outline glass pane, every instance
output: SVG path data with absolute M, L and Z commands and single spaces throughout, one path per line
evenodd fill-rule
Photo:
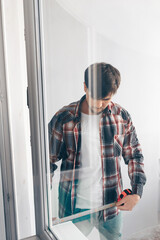
M 68 229 L 76 234 L 80 234 L 85 239 L 120 239 L 121 233 L 124 239 L 140 239 L 139 236 L 145 237 L 152 232 L 152 227 L 159 226 L 159 160 L 160 156 L 159 147 L 159 127 L 158 122 L 160 118 L 156 104 L 159 100 L 159 77 L 160 49 L 159 45 L 160 35 L 158 28 L 159 16 L 159 4 L 156 0 L 151 3 L 138 2 L 130 3 L 126 1 L 86 0 L 85 1 L 67 0 L 63 1 L 45 0 L 42 4 L 42 32 L 45 92 L 47 105 L 48 133 L 49 140 L 48 144 L 50 157 L 49 161 L 51 173 L 51 185 L 49 193 L 49 205 L 50 227 L 58 236 L 67 235 Z M 127 192 L 122 192 L 126 189 L 132 189 L 132 195 Z M 123 197 L 119 202 L 121 192 Z

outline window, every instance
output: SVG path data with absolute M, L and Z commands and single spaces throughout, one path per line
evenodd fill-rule
M 65 105 L 77 101 L 85 94 L 83 87 L 84 71 L 92 62 L 109 62 L 121 69 L 122 79 L 121 89 L 113 99 L 114 102 L 118 102 L 130 111 L 138 133 L 144 154 L 146 170 L 149 184 L 144 188 L 143 198 L 132 213 L 124 212 L 124 238 L 128 239 L 134 234 L 149 226 L 158 225 L 158 206 L 159 184 L 158 180 L 159 138 L 159 129 L 158 124 L 153 124 L 153 115 L 159 122 L 159 114 L 154 104 L 159 101 L 158 80 L 159 53 L 156 41 L 160 36 L 157 32 L 155 40 L 149 38 L 155 34 L 152 27 L 149 33 L 146 15 L 149 9 L 154 17 L 158 8 L 149 4 L 144 5 L 140 3 L 139 8 L 143 9 L 144 23 L 136 4 L 126 10 L 125 5 L 118 4 L 101 1 L 86 1 L 48 0 L 36 1 L 24 0 L 25 27 L 28 79 L 28 100 L 30 115 L 34 189 L 36 232 L 36 238 L 45 239 L 69 239 L 73 238 L 86 239 L 99 239 L 99 231 L 94 227 L 87 237 L 79 228 L 85 224 L 76 225 L 73 221 L 76 211 L 69 211 L 73 214 L 62 214 L 63 224 L 59 218 L 59 214 L 62 194 L 60 186 L 66 187 L 70 192 L 73 182 L 70 186 L 64 178 L 69 177 L 73 173 L 70 169 L 71 158 L 66 161 L 68 153 L 65 148 L 69 149 L 70 141 L 67 147 L 65 138 L 71 137 L 72 120 L 62 125 L 67 134 L 62 137 L 60 124 L 55 129 L 53 124 L 49 124 L 52 118 L 59 109 Z M 0 154 L 1 159 L 2 179 L 0 183 L 5 193 L 9 193 L 8 198 L 14 194 L 13 178 L 9 132 L 5 131 L 5 139 L 1 133 L 8 128 L 7 103 L 2 101 L 0 105 L 1 109 L 0 116 L 3 123 L 0 127 L 0 145 L 1 149 Z M 5 217 L 4 229 L 6 226 L 6 239 L 12 238 L 17 240 L 17 229 L 15 205 L 14 198 L 9 201 L 5 197 L 0 203 L 5 209 Z M 115 135 L 113 146 L 115 151 L 116 165 L 112 158 L 103 162 L 103 167 L 109 169 L 109 165 L 115 168 L 121 164 L 124 182 L 124 188 L 128 188 L 130 184 L 127 174 L 127 168 L 119 157 L 122 153 L 121 145 L 124 139 L 124 131 Z M 57 165 L 52 181 L 52 190 L 50 182 L 50 153 L 52 156 L 52 141 L 47 140 L 52 138 L 52 130 L 57 133 L 57 141 L 61 147 L 56 159 L 53 163 Z M 85 148 L 84 140 L 88 133 L 95 133 L 86 128 L 82 120 L 81 125 L 83 132 L 81 132 L 82 142 L 81 150 Z M 86 187 L 82 180 L 80 186 L 75 175 L 80 173 L 78 168 L 74 172 L 74 186 Z M 133 11 L 141 22 L 137 22 L 138 26 L 143 26 L 140 32 L 135 26 Z M 90 171 L 92 166 L 88 163 L 81 168 L 83 177 L 84 171 Z M 84 151 L 76 151 L 77 156 L 80 152 L 81 159 L 77 158 L 76 167 L 82 160 Z M 6 95 L 5 80 L 2 84 L 3 89 L 2 94 Z M 119 25 L 113 12 L 119 13 Z M 148 100 L 152 86 L 153 90 L 152 99 Z M 118 128 L 122 119 L 117 116 Z M 75 188 L 80 196 L 82 192 L 81 189 Z M 109 133 L 102 136 L 110 140 Z M 100 141 L 94 136 L 90 136 L 92 140 Z M 150 159 L 154 159 L 155 163 L 151 166 Z M 143 44 L 144 35 L 148 45 Z M 90 141 L 92 151 L 95 143 Z M 91 207 L 83 207 L 86 212 Z M 100 122 L 97 117 L 93 123 Z M 139 36 L 138 44 L 135 36 Z M 112 124 L 114 132 L 116 124 Z M 108 182 L 100 181 L 101 185 Z M 96 123 L 91 129 L 96 129 Z M 4 150 L 7 155 L 7 162 L 5 157 Z M 103 190 L 98 195 L 104 195 Z M 96 104 L 98 110 L 102 108 Z M 154 203 L 150 209 L 150 202 Z M 115 11 L 121 7 L 121 11 Z M 67 205 L 67 211 L 71 207 Z M 155 21 L 152 25 L 157 26 Z M 105 203 L 101 202 L 102 208 Z M 133 31 L 129 30 L 131 25 Z M 82 201 L 78 204 L 82 206 Z M 68 195 L 62 200 L 67 199 Z M 0 59 L 4 57 L 1 54 Z M 150 80 L 152 77 L 152 85 Z
M 36 151 L 33 156 L 33 159 L 37 158 L 41 161 L 39 166 L 37 161 L 35 169 L 42 188 L 41 192 L 35 189 L 35 194 L 40 194 L 42 198 L 39 203 L 42 210 L 41 214 L 37 211 L 37 217 L 43 221 L 42 226 L 47 226 L 58 238 L 62 234 L 60 230 L 62 223 L 52 226 L 52 222 L 58 218 L 58 211 L 60 210 L 58 206 L 58 191 L 60 174 L 62 173 L 59 169 L 64 167 L 60 159 L 52 183 L 52 191 L 50 188 L 50 182 L 48 128 L 48 124 L 54 115 L 62 106 L 79 99 L 83 93 L 83 77 L 84 71 L 90 63 L 103 61 L 110 62 L 122 70 L 123 79 L 121 89 L 121 98 L 118 94 L 114 97 L 114 101 L 118 101 L 127 108 L 130 108 L 140 136 L 146 157 L 146 164 L 147 166 L 149 153 L 147 150 L 150 144 L 143 141 L 143 136 L 147 135 L 149 140 L 147 128 L 142 129 L 143 119 L 148 119 L 146 126 L 150 125 L 151 119 L 148 118 L 147 109 L 140 104 L 142 99 L 138 101 L 140 107 L 135 109 L 135 103 L 130 96 L 131 92 L 126 90 L 126 86 L 129 89 L 135 89 L 136 96 L 141 96 L 141 88 L 144 87 L 143 82 L 139 81 L 139 77 L 145 75 L 149 84 L 148 74 L 145 70 L 149 63 L 150 58 L 145 58 L 144 55 L 150 56 L 151 53 L 147 46 L 140 50 L 138 45 L 134 45 L 135 41 L 131 42 L 127 42 L 114 32 L 110 32 L 109 36 L 105 31 L 106 28 L 97 19 L 104 19 L 105 11 L 100 10 L 103 16 L 99 15 L 94 11 L 99 8 L 99 2 L 91 4 L 87 0 L 84 4 L 76 5 L 71 1 L 53 1 L 47 1 L 35 1 L 27 15 L 29 16 L 33 13 L 32 18 L 26 16 L 26 22 L 30 21 L 30 28 L 26 29 L 26 37 L 28 48 L 28 75 L 32 73 L 32 79 L 29 75 L 29 89 L 32 132 L 32 143 L 33 147 Z M 126 230 L 132 222 L 132 215 L 126 214 L 124 220 Z M 138 212 L 142 210 L 142 202 L 145 206 L 146 197 L 143 197 L 135 212 L 138 220 Z M 126 188 L 130 185 L 126 172 L 126 167 L 122 165 Z M 65 228 L 66 233 L 69 226 L 72 222 L 73 215 L 71 215 L 70 221 L 63 225 L 63 229 Z M 143 100 L 144 102 L 149 90 L 148 86 L 146 83 Z M 137 62 L 135 67 L 139 72 L 138 77 L 133 68 L 133 62 Z M 153 66 L 155 74 L 154 80 L 156 78 L 156 65 L 157 63 L 155 59 L 156 64 Z M 32 102 L 36 102 L 37 109 L 33 108 Z M 137 54 L 138 58 L 134 55 L 134 47 L 138 52 Z M 140 221 L 134 231 L 139 231 Z M 143 117 L 139 119 L 138 115 L 140 115 L 143 108 Z M 149 220 L 147 220 L 141 229 L 147 226 Z M 154 159 L 158 159 L 158 152 L 154 155 Z M 128 16 L 132 25 L 134 20 Z M 125 55 L 128 59 L 126 68 Z M 144 28 L 144 34 L 149 38 Z M 153 221 L 156 225 L 156 219 L 153 217 Z M 135 81 L 139 88 L 135 88 Z M 109 7 L 113 10 L 114 4 Z M 122 138 L 118 138 L 117 141 L 122 141 Z M 157 208 L 153 211 L 157 214 Z M 35 43 L 31 46 L 29 42 Z M 136 11 L 135 5 L 133 10 Z M 105 5 L 103 9 L 107 9 Z M 140 70 L 138 66 L 142 66 Z M 130 78 L 130 82 L 126 81 Z M 79 232 L 75 230 L 77 235 Z M 89 14 L 87 9 L 90 9 Z M 35 24 L 33 25 L 33 18 Z

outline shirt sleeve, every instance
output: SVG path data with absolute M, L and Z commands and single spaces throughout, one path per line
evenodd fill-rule
M 51 120 L 48 125 L 49 144 L 49 148 L 50 166 L 50 172 L 53 176 L 54 171 L 57 169 L 57 165 L 55 163 L 61 159 L 62 159 L 64 151 L 64 144 L 65 146 L 63 139 L 63 127 L 62 123 L 59 119 L 58 116 L 55 115 Z
M 144 170 L 144 162 L 143 164 L 144 159 L 139 141 L 137 137 L 136 131 L 134 126 L 133 125 L 130 115 L 128 113 L 129 117 L 127 121 L 125 137 L 124 138 L 123 149 L 122 154 L 125 162 L 128 166 L 128 174 L 131 181 L 132 190 L 133 194 L 138 194 L 141 198 L 143 191 L 143 187 L 146 182 L 146 176 Z

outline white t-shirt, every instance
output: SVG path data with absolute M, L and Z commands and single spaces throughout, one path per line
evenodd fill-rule
M 79 180 L 77 190 L 76 208 L 82 208 L 90 209 L 96 207 L 102 206 L 102 174 L 101 155 L 100 142 L 99 127 L 99 123 L 101 116 L 101 114 L 97 115 L 89 115 L 82 113 L 81 114 L 81 156 L 80 154 L 81 162 L 81 167 L 79 171 Z

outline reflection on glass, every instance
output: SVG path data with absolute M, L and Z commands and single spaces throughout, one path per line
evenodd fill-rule
M 57 168 L 56 162 L 62 159 L 60 175 L 59 192 L 59 218 L 64 218 L 74 214 L 81 213 L 95 208 L 96 213 L 88 214 L 82 217 L 78 217 L 72 221 L 86 237 L 90 233 L 94 226 L 99 230 L 100 235 L 100 239 L 120 239 L 122 234 L 122 219 L 120 210 L 130 211 L 138 202 L 142 194 L 143 186 L 146 180 L 143 168 L 143 157 L 138 139 L 129 113 L 123 108 L 111 101 L 120 84 L 120 72 L 112 65 L 101 62 L 90 65 L 85 71 L 84 90 L 86 94 L 78 101 L 70 104 L 62 108 L 54 115 L 49 124 L 49 145 L 51 165 L 51 176 Z M 128 166 L 128 170 L 132 188 L 132 195 L 127 196 L 118 202 L 116 201 L 123 190 L 120 161 L 122 155 L 125 162 Z M 97 208 L 110 203 L 116 203 L 115 205 L 101 211 L 97 211 Z
M 44 49 L 46 89 L 49 135 L 49 144 L 51 179 L 51 199 L 52 223 L 55 227 L 59 223 L 67 221 L 89 239 L 95 240 L 104 239 L 120 239 L 122 232 L 121 228 L 124 223 L 126 237 L 147 227 L 158 223 L 157 216 L 158 181 L 156 175 L 150 172 L 152 167 L 156 173 L 159 155 L 159 127 L 153 125 L 153 114 L 159 120 L 159 115 L 154 107 L 159 95 L 158 88 L 158 73 L 159 60 L 154 55 L 154 48 L 151 57 L 151 49 L 144 45 L 140 52 L 139 43 L 135 46 L 136 40 L 131 32 L 133 41 L 126 41 L 126 34 L 122 40 L 122 35 L 116 34 L 116 38 L 109 38 L 115 33 L 111 31 L 113 23 L 104 9 L 114 9 L 115 5 L 108 1 L 79 1 L 62 1 L 48 0 L 43 2 Z M 148 183 L 153 186 L 153 191 L 146 185 L 143 198 L 139 201 L 146 179 L 143 166 L 143 154 L 145 157 Z M 122 23 L 126 22 L 127 17 L 131 16 L 130 23 L 134 27 L 133 15 L 125 12 L 124 5 L 119 14 Z M 118 202 L 117 201 L 123 190 L 128 188 L 132 189 L 132 195 L 128 195 Z M 150 159 L 154 159 L 155 164 L 150 167 Z M 145 36 L 151 37 L 143 27 Z M 151 199 L 153 203 L 153 209 L 149 208 Z M 137 9 L 133 3 L 132 10 Z M 80 8 L 76 7 L 75 2 L 79 4 Z M 140 137 L 137 138 L 136 129 Z M 157 193 L 154 198 L 152 192 Z M 133 123 L 131 118 L 130 113 L 133 117 Z M 116 100 L 120 105 L 115 104 Z M 155 140 L 153 145 L 153 135 Z M 143 150 L 142 154 L 140 142 Z M 133 208 L 131 212 L 127 211 Z

